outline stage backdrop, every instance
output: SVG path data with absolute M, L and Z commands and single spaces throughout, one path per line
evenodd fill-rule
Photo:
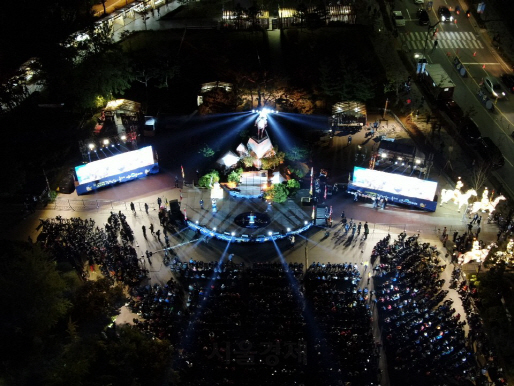
M 155 161 L 152 147 L 148 146 L 140 149 L 124 153 L 75 167 L 75 172 L 78 183 L 76 190 L 79 195 L 87 193 L 96 189 L 115 184 L 129 181 L 135 179 L 144 177 L 149 174 L 156 174 L 159 170 L 158 163 Z
M 433 181 L 423 180 L 398 174 L 384 172 L 368 169 L 358 167 L 354 167 L 354 171 L 352 180 L 348 185 L 348 190 L 352 190 L 371 197 L 375 196 L 386 197 L 390 203 L 397 203 L 417 207 L 424 210 L 435 211 L 437 207 L 437 203 L 434 199 L 437 188 L 437 182 Z

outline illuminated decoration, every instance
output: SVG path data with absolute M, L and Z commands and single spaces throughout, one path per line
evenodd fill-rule
M 477 196 L 477 192 L 473 189 L 468 190 L 466 193 L 462 193 L 461 191 L 463 184 L 459 176 L 459 178 L 457 182 L 454 190 L 447 189 L 441 189 L 441 197 L 440 206 L 447 202 L 452 201 L 457 204 L 459 213 L 462 206 L 467 205 L 471 196 Z
M 221 187 L 219 183 L 220 182 L 216 182 L 211 190 L 211 200 L 223 199 L 224 197 L 224 191 Z
M 507 198 L 502 195 L 498 196 L 494 201 L 490 201 L 488 188 L 486 187 L 483 192 L 481 200 L 476 202 L 472 206 L 471 213 L 476 213 L 480 211 L 485 212 L 489 212 L 489 214 L 494 213 L 495 209 L 499 202 Z
M 459 264 L 466 264 L 472 261 L 478 262 L 479 263 L 483 263 L 487 257 L 490 251 L 493 244 L 489 245 L 486 249 L 480 249 L 479 241 L 475 239 L 473 242 L 472 250 L 465 253 L 459 257 Z
M 140 149 L 123 153 L 75 167 L 75 172 L 78 183 L 76 190 L 79 195 L 95 190 L 99 188 L 144 177 L 149 174 L 153 174 L 159 171 L 158 164 L 154 159 L 153 148 L 150 146 Z
M 270 157 L 276 154 L 275 153 L 271 141 L 268 136 L 263 137 L 265 138 L 259 139 L 252 137 L 248 140 L 247 147 L 250 154 L 253 152 L 255 156 L 254 159 L 254 166 L 260 169 L 262 165 L 260 160 L 265 157 Z
M 267 109 L 263 109 L 259 114 L 255 124 L 258 130 L 258 139 L 260 139 L 265 136 L 264 135 L 267 125 L 267 119 L 268 111 Z

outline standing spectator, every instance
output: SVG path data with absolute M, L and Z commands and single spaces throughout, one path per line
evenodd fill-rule
M 146 240 L 147 237 L 146 232 L 146 228 L 143 224 L 142 228 L 143 234 Z
M 145 210 L 145 211 L 148 215 L 149 209 L 149 207 L 147 203 L 144 204 Z
M 160 209 L 162 201 L 162 200 L 159 196 L 157 199 L 158 206 Z
M 152 236 L 155 232 L 154 231 L 154 227 L 153 223 L 151 223 L 149 228 L 151 232 Z
M 131 211 L 135 213 L 135 206 L 133 202 L 131 202 L 130 205 Z

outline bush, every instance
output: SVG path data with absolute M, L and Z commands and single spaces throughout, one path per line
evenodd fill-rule
M 220 178 L 219 177 L 219 172 L 215 170 L 212 170 L 212 171 L 203 176 L 199 179 L 199 186 L 202 187 L 206 188 L 210 188 L 212 187 L 214 183 L 219 182 Z

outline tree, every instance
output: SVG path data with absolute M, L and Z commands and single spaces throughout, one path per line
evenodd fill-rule
M 64 295 L 66 285 L 50 256 L 37 245 L 13 244 L 4 242 L 1 249 L 0 259 L 3 268 L 0 277 L 2 292 L 1 308 L 4 315 L 10 316 L 2 321 L 2 332 L 10 334 L 15 332 L 24 335 L 36 335 L 44 334 L 58 322 L 60 318 L 64 316 L 71 305 Z
M 120 286 L 112 286 L 108 278 L 104 278 L 94 281 L 88 281 L 78 288 L 73 299 L 73 308 L 71 314 L 72 318 L 79 322 L 99 320 L 104 322 L 104 326 L 109 317 L 115 314 L 115 312 L 122 304 L 125 298 L 122 287 Z
M 35 365 L 40 358 L 40 352 L 48 341 L 50 333 L 65 316 L 71 305 L 70 301 L 66 297 L 66 284 L 51 257 L 38 246 L 26 243 L 3 241 L 0 247 L 0 261 L 2 268 L 0 275 L 0 287 L 2 291 L 0 306 L 2 313 L 0 320 L 0 338 L 2 345 L 0 352 L 0 372 L 4 381 L 8 379 L 10 384 L 25 384 L 26 380 L 32 378 L 41 371 L 41 366 Z
M 201 187 L 210 188 L 212 187 L 214 183 L 219 182 L 220 178 L 219 177 L 219 172 L 215 170 L 210 170 L 212 171 L 203 176 L 199 179 L 199 186 Z
M 484 185 L 491 171 L 491 165 L 483 161 L 477 161 L 473 167 L 471 177 L 471 184 L 473 189 L 478 192 Z
M 297 6 L 294 15 L 294 17 L 300 19 L 300 27 L 303 27 L 304 21 L 306 18 L 307 12 L 307 8 L 304 2 L 300 2 Z
M 236 102 L 235 93 L 226 91 L 223 87 L 216 87 L 211 90 L 203 94 L 203 103 L 199 107 L 199 115 L 216 114 L 233 112 Z
M 300 185 L 299 181 L 298 181 L 294 179 L 289 179 L 287 182 L 287 187 L 290 191 L 294 191 L 300 189 Z
M 228 182 L 233 182 L 237 184 L 240 182 L 241 176 L 243 172 L 243 170 L 242 168 L 238 168 L 238 169 L 231 172 L 228 176 Z
M 271 188 L 266 192 L 266 198 L 275 202 L 280 203 L 285 202 L 287 199 L 289 193 L 287 187 L 285 183 L 282 183 L 278 184 L 273 184 Z
M 298 161 L 305 160 L 307 157 L 309 153 L 308 149 L 298 146 L 293 146 L 289 151 L 285 153 L 285 158 L 291 161 Z
M 252 6 L 249 7 L 247 11 L 248 17 L 251 21 L 252 25 L 254 28 L 257 23 L 257 19 L 262 13 L 262 12 L 259 8 L 259 6 L 255 3 L 257 2 L 253 2 Z
M 202 154 L 205 158 L 209 158 L 215 155 L 215 152 L 209 145 L 205 144 L 203 148 L 200 149 L 198 153 Z
M 242 161 L 243 165 L 247 168 L 249 168 L 253 166 L 254 164 L 254 158 L 251 156 L 245 156 L 247 157 L 243 157 L 241 161 Z

